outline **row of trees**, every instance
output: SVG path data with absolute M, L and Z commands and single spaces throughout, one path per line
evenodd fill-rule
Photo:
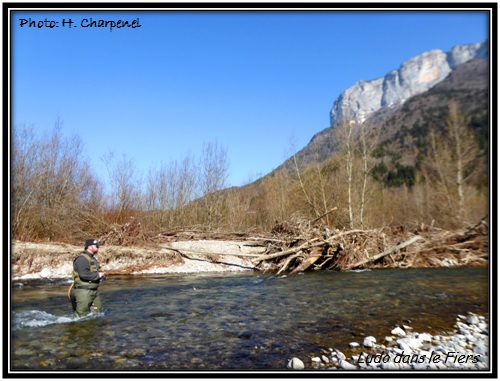
M 196 225 L 201 228 L 216 229 L 222 226 L 224 204 L 221 190 L 225 189 L 229 165 L 226 149 L 217 143 L 204 144 L 201 157 L 197 159 L 188 155 L 180 161 L 162 164 L 157 168 L 152 168 L 145 174 L 139 172 L 131 159 L 125 156 L 118 157 L 111 152 L 101 158 L 107 171 L 107 181 L 98 178 L 91 167 L 82 142 L 78 136 L 63 137 L 61 121 L 57 121 L 52 132 L 39 134 L 34 127 L 25 125 L 13 130 L 11 153 L 11 228 L 13 238 L 20 240 L 79 241 L 89 236 L 99 236 L 108 231 L 112 225 L 126 223 L 133 217 L 138 218 L 146 229 L 158 231 Z
M 48 137 L 37 135 L 33 127 L 25 126 L 14 129 L 11 157 L 11 219 L 13 238 L 23 240 L 79 241 L 89 236 L 99 236 L 107 232 L 113 224 L 123 224 L 135 216 L 145 230 L 155 232 L 185 228 L 234 231 L 262 230 L 268 231 L 278 222 L 289 220 L 317 221 L 328 228 L 373 228 L 393 224 L 411 225 L 432 224 L 444 228 L 456 228 L 476 221 L 488 214 L 488 189 L 477 185 L 481 176 L 487 178 L 485 157 L 473 133 L 467 126 L 467 117 L 461 115 L 455 104 L 451 104 L 445 125 L 429 128 L 427 153 L 417 172 L 411 172 L 412 181 L 389 187 L 374 174 L 385 158 L 375 153 L 380 149 L 380 132 L 370 126 L 345 123 L 335 128 L 336 154 L 324 162 L 303 166 L 294 155 L 293 169 L 277 171 L 255 182 L 239 188 L 226 188 L 226 181 L 229 168 L 227 150 L 217 143 L 205 143 L 199 158 L 187 156 L 181 160 L 162 164 L 144 174 L 137 171 L 132 160 L 110 154 L 102 158 L 108 172 L 109 192 L 94 175 L 79 137 L 62 138 L 60 122 Z

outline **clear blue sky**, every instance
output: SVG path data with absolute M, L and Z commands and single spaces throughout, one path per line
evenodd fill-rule
M 481 42 L 488 38 L 488 14 L 468 11 L 424 12 L 278 12 L 170 12 L 164 11 L 98 12 L 89 9 L 79 12 L 17 12 L 12 15 L 11 76 L 12 127 L 30 123 L 40 130 L 50 130 L 58 118 L 62 119 L 64 134 L 81 136 L 88 155 L 93 157 L 95 171 L 103 176 L 101 156 L 109 152 L 127 155 L 142 173 L 160 164 L 182 159 L 189 154 L 199 158 L 204 143 L 215 142 L 226 148 L 230 166 L 228 184 L 237 186 L 266 174 L 278 166 L 296 150 L 303 148 L 316 133 L 329 126 L 329 113 L 335 99 L 345 90 L 359 81 L 380 78 L 414 56 L 433 49 L 449 51 L 453 46 Z M 139 20 L 140 27 L 118 29 L 82 27 L 81 21 L 90 18 L 94 20 Z M 58 28 L 20 26 L 20 18 L 35 21 L 58 21 Z M 62 19 L 73 21 L 72 27 L 62 25 Z

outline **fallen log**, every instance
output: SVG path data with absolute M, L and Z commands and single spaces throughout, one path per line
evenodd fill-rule
M 270 242 L 281 243 L 285 242 L 284 240 L 278 239 L 267 238 L 259 237 L 248 237 L 244 239 L 248 241 Z
M 417 235 L 406 241 L 398 245 L 392 247 L 381 253 L 365 259 L 356 263 L 344 266 L 343 270 L 348 270 L 367 264 L 375 261 L 393 253 L 414 243 L 419 240 L 423 240 L 422 236 Z
M 266 255 L 261 256 L 251 261 L 254 263 L 260 262 L 264 260 L 272 259 L 291 254 L 293 254 L 299 251 L 311 248 L 317 246 L 323 245 L 324 241 L 318 243 L 312 244 L 311 243 L 315 241 L 318 241 L 318 237 L 313 239 L 297 247 L 277 253 Z
M 335 207 L 333 208 L 319 216 L 314 219 L 310 221 L 310 224 L 312 224 L 323 218 L 329 214 L 330 213 L 338 209 L 336 208 L 338 207 Z
M 315 252 L 317 253 L 311 253 L 302 261 L 303 262 L 290 272 L 290 276 L 298 273 L 304 271 L 317 261 L 322 256 L 321 253 Z
M 277 275 L 279 275 L 287 269 L 290 263 L 293 259 L 298 257 L 303 254 L 302 251 L 299 251 L 299 252 L 293 255 L 289 256 L 286 260 L 284 264 L 281 268 L 277 273 Z

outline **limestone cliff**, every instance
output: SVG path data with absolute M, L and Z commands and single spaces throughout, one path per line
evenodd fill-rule
M 354 121 L 360 123 L 364 122 L 369 116 L 383 107 L 393 107 L 403 103 L 412 96 L 425 92 L 444 79 L 459 65 L 475 58 L 488 58 L 488 48 L 487 41 L 480 43 L 456 46 L 450 52 L 445 53 L 440 50 L 431 50 L 404 62 L 399 69 L 391 71 L 382 78 L 368 81 L 360 81 L 342 93 L 336 100 L 330 113 L 330 121 L 331 127 L 342 121 Z

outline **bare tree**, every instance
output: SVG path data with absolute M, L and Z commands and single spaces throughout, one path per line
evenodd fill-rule
M 12 149 L 12 160 L 11 164 L 12 176 L 11 196 L 12 214 L 12 228 L 15 236 L 20 237 L 32 235 L 28 232 L 29 226 L 28 210 L 35 206 L 35 193 L 39 188 L 43 179 L 42 174 L 38 170 L 39 162 L 38 164 L 37 154 L 40 148 L 41 142 L 37 140 L 33 127 L 27 126 L 22 126 L 14 130 Z
M 452 101 L 449 106 L 449 113 L 442 132 L 438 131 L 435 127 L 431 126 L 429 138 L 430 142 L 430 153 L 428 163 L 428 167 L 432 176 L 427 177 L 437 179 L 437 185 L 442 187 L 447 202 L 449 214 L 454 214 L 454 218 L 460 223 L 464 223 L 466 218 L 466 196 L 465 191 L 467 187 L 467 181 L 476 173 L 480 149 L 477 139 L 473 132 L 467 125 L 467 117 L 459 112 L 457 104 Z
M 197 173 L 198 169 L 192 156 L 188 155 L 179 163 L 178 168 L 177 175 L 174 182 L 175 186 L 174 199 L 175 223 L 179 225 L 185 225 L 192 224 L 192 221 L 189 221 L 190 217 L 188 207 L 189 203 L 193 201 L 196 196 L 196 189 Z
M 218 227 L 223 218 L 224 198 L 224 194 L 219 192 L 225 188 L 228 175 L 229 162 L 227 155 L 227 149 L 221 146 L 216 142 L 212 142 L 203 144 L 202 156 L 200 162 L 200 166 L 199 189 L 201 193 L 202 201 L 202 205 L 208 229 Z
M 150 169 L 147 180 L 147 189 L 145 197 L 146 209 L 149 213 L 153 227 L 158 229 L 171 228 L 177 225 L 186 225 L 188 222 L 185 217 L 185 209 L 189 202 L 194 199 L 196 176 L 196 169 L 191 158 L 188 155 L 180 164 L 176 161 L 161 165 L 157 170 Z
M 354 131 L 355 122 L 343 121 L 341 124 L 337 125 L 334 135 L 335 142 L 339 148 L 340 153 L 345 157 L 345 166 L 347 181 L 347 204 L 349 228 L 354 228 L 353 196 L 354 190 L 354 177 L 355 145 L 355 136 Z
M 459 112 L 457 103 L 451 102 L 449 110 L 449 116 L 446 125 L 446 130 L 450 137 L 451 152 L 455 163 L 455 180 L 458 198 L 458 205 L 457 216 L 459 220 L 463 219 L 465 215 L 464 211 L 465 199 L 464 190 L 467 181 L 474 173 L 480 150 L 478 142 L 471 129 L 467 128 L 467 120 L 465 116 Z
M 88 164 L 83 153 L 83 144 L 79 137 L 65 138 L 62 133 L 62 123 L 59 119 L 55 124 L 53 131 L 49 133 L 36 134 L 33 126 L 22 126 L 14 129 L 12 149 L 12 201 L 13 233 L 16 238 L 33 240 L 40 239 L 71 239 L 82 236 L 89 227 L 85 225 L 89 219 L 88 210 L 92 201 L 94 209 L 98 207 L 96 203 L 100 198 L 98 180 L 92 177 Z
M 370 126 L 365 123 L 361 123 L 359 131 L 359 138 L 360 150 L 363 166 L 363 176 L 360 203 L 360 212 L 359 210 L 360 226 L 365 227 L 364 215 L 367 196 L 368 194 L 368 187 L 369 179 L 375 164 L 372 156 L 378 143 L 381 129 Z
M 315 217 L 319 216 L 320 214 L 317 209 L 315 204 L 309 194 L 307 188 L 306 190 L 306 185 L 302 175 L 302 171 L 301 167 L 298 162 L 297 156 L 295 153 L 293 156 L 293 160 L 296 177 L 302 193 L 308 205 L 313 212 Z
M 114 222 L 122 223 L 128 219 L 132 213 L 140 209 L 141 205 L 141 194 L 139 185 L 140 181 L 134 165 L 133 161 L 124 154 L 119 159 L 115 157 L 114 153 L 110 152 L 102 157 L 102 159 L 108 172 L 110 188 L 110 211 L 117 216 L 118 220 Z

